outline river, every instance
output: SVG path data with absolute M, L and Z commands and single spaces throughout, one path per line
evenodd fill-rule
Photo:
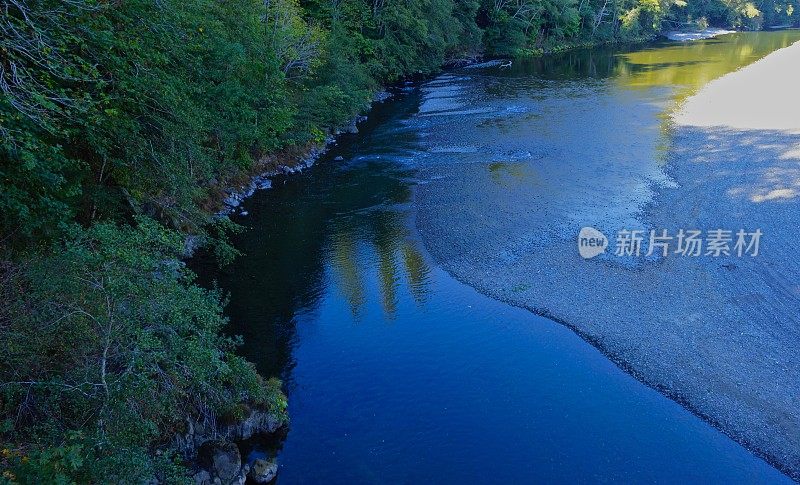
M 376 105 L 357 135 L 345 135 L 311 170 L 273 180 L 273 189 L 258 192 L 240 207 L 249 214 L 232 217 L 247 229 L 233 239 L 243 256 L 222 270 L 202 269 L 203 280 L 215 279 L 229 295 L 230 332 L 244 337 L 241 352 L 265 374 L 281 376 L 287 386 L 291 426 L 280 443 L 254 443 L 250 457 L 278 453 L 280 483 L 442 483 L 572 481 L 782 483 L 790 480 L 753 453 L 674 401 L 637 380 L 565 325 L 501 301 L 515 294 L 531 294 L 537 280 L 504 270 L 551 241 L 574 241 L 574 225 L 590 219 L 597 227 L 639 223 L 639 208 L 651 202 L 658 189 L 675 184 L 664 167 L 671 145 L 669 115 L 683 99 L 710 81 L 800 39 L 800 31 L 735 34 L 687 44 L 659 43 L 643 46 L 583 50 L 514 63 L 513 67 L 481 66 L 451 71 L 424 83 L 397 89 L 393 100 Z M 545 266 L 525 269 L 531 277 L 540 270 L 566 282 L 574 273 Z M 502 281 L 504 293 L 496 294 L 485 281 Z M 539 229 L 521 237 L 518 227 Z

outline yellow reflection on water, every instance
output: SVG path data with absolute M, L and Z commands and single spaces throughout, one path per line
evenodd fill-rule
M 638 90 L 665 87 L 673 87 L 672 102 L 659 115 L 660 140 L 656 146 L 654 156 L 658 164 L 664 164 L 670 147 L 672 123 L 672 116 L 685 100 L 711 81 L 753 63 L 778 49 L 787 47 L 800 40 L 800 29 L 769 32 L 741 32 L 723 35 L 713 39 L 687 42 L 670 42 L 628 53 L 618 55 L 622 62 L 616 63 L 614 79 L 617 87 Z
M 429 267 L 420 248 L 421 243 L 411 237 L 403 215 L 389 211 L 364 221 L 366 226 L 343 226 L 332 235 L 331 256 L 333 273 L 343 297 L 347 300 L 352 314 L 356 320 L 360 320 L 362 310 L 371 295 L 377 297 L 387 319 L 392 320 L 397 313 L 399 297 L 398 291 L 407 289 L 410 296 L 416 304 L 422 305 L 429 290 Z M 371 285 L 369 273 L 374 271 L 377 278 L 377 286 Z
M 680 102 L 687 97 L 712 80 L 752 63 L 777 49 L 787 47 L 800 39 L 800 30 L 786 30 L 773 32 L 744 32 L 724 35 L 714 39 L 689 42 L 678 42 L 655 46 L 632 52 L 618 55 L 623 61 L 616 64 L 617 73 L 614 77 L 619 86 L 635 89 L 644 89 L 665 86 L 677 86 L 675 100 Z
M 530 164 L 519 162 L 514 163 L 510 162 L 493 162 L 488 164 L 488 169 L 492 180 L 495 184 L 508 187 L 525 183 L 535 182 L 535 174 Z

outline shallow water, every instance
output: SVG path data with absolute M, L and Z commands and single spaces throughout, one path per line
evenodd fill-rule
M 796 32 L 735 34 L 692 44 L 658 46 L 613 56 L 600 71 L 581 60 L 565 79 L 532 73 L 527 65 L 507 73 L 486 71 L 467 78 L 447 74 L 423 90 L 423 106 L 445 99 L 434 123 L 431 116 L 416 122 L 433 146 L 474 146 L 472 153 L 431 154 L 417 175 L 427 181 L 416 191 L 417 225 L 426 246 L 444 270 L 488 295 L 541 313 L 568 325 L 644 381 L 664 391 L 800 480 L 800 360 L 797 327 L 800 266 L 792 255 L 796 246 L 797 200 L 747 201 L 740 194 L 764 191 L 764 185 L 790 184 L 797 157 L 785 152 L 799 140 L 772 132 L 724 133 L 719 130 L 687 130 L 670 126 L 670 114 L 706 81 L 748 63 L 799 38 Z M 716 257 L 620 257 L 615 255 L 615 236 L 620 229 L 676 233 L 680 229 L 718 230 L 763 230 L 765 248 L 758 258 Z M 611 249 L 590 261 L 583 260 L 576 249 L 577 233 L 588 225 L 610 236 Z M 457 103 L 485 112 L 482 117 L 445 114 L 459 110 Z M 755 90 L 741 93 L 743 99 L 762 95 Z
M 696 44 L 668 44 L 617 51 L 599 48 L 515 64 L 512 68 L 465 69 L 444 75 L 375 109 L 359 135 L 348 136 L 307 173 L 274 180 L 272 190 L 260 192 L 243 204 L 250 216 L 234 218 L 249 229 L 234 242 L 246 254 L 222 272 L 204 271 L 230 293 L 231 332 L 244 336 L 243 354 L 263 371 L 286 379 L 292 426 L 279 447 L 257 446 L 253 453 L 279 453 L 279 483 L 492 482 L 558 481 L 695 482 L 781 482 L 789 479 L 701 419 L 627 374 L 567 328 L 555 322 L 489 298 L 454 279 L 429 256 L 416 225 L 435 251 L 448 250 L 461 264 L 491 253 L 493 268 L 509 264 L 540 245 L 572 236 L 571 225 L 588 217 L 607 225 L 634 223 L 654 191 L 674 183 L 661 167 L 669 146 L 669 130 L 663 114 L 695 88 L 800 37 L 797 33 L 742 34 Z M 511 293 L 526 292 L 534 279 L 508 285 Z M 515 226 L 542 228 L 532 237 L 515 230 Z M 469 197 L 481 186 L 481 198 Z

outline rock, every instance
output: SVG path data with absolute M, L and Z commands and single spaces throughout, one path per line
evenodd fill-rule
M 277 462 L 273 459 L 268 460 L 262 459 L 256 459 L 253 464 L 248 476 L 252 480 L 257 483 L 262 484 L 270 482 L 276 477 L 278 470 Z
M 382 102 L 392 98 L 392 94 L 385 90 L 383 90 L 376 93 L 375 92 L 374 98 L 374 102 Z
M 247 480 L 247 472 L 245 472 L 243 468 L 239 473 L 234 479 L 231 483 L 231 485 L 245 485 Z
M 687 32 L 674 31 L 666 33 L 666 37 L 670 40 L 685 42 L 686 41 L 694 41 L 707 39 L 730 33 L 734 33 L 734 31 L 716 28 L 706 28 L 706 29 Z
M 231 483 L 237 476 L 241 468 L 241 455 L 237 446 L 233 442 L 222 440 L 214 440 L 205 442 L 198 451 L 198 461 L 201 466 L 215 475 L 224 483 Z
M 333 159 L 336 161 L 343 161 L 344 159 L 345 158 L 341 156 L 337 156 Z
M 201 470 L 195 474 L 192 477 L 196 485 L 210 485 L 212 481 L 211 476 L 209 472 L 205 470 Z
M 196 235 L 190 235 L 185 238 L 183 252 L 183 257 L 190 258 L 194 253 L 203 243 L 203 237 Z
M 218 431 L 219 435 L 229 440 L 236 441 L 246 440 L 257 434 L 267 434 L 275 432 L 282 424 L 279 417 L 274 416 L 265 410 L 253 409 L 246 419 L 224 426 L 220 426 Z
M 358 121 L 358 117 L 352 120 L 352 121 L 349 125 L 343 128 L 342 131 L 344 133 L 357 134 L 359 131 L 356 125 Z

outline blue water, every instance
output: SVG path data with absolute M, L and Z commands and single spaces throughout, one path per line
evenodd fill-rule
M 768 483 L 789 482 L 784 475 L 679 405 L 637 381 L 564 326 L 484 296 L 452 278 L 432 261 L 419 239 L 415 226 L 414 194 L 418 169 L 425 165 L 424 135 L 411 124 L 422 100 L 419 90 L 409 89 L 376 109 L 357 135 L 345 137 L 316 166 L 302 174 L 276 178 L 271 190 L 259 192 L 242 206 L 250 215 L 233 218 L 248 229 L 233 242 L 245 254 L 224 271 L 204 270 L 204 278 L 215 277 L 230 296 L 231 333 L 243 335 L 242 353 L 266 373 L 285 379 L 291 423 L 286 437 L 277 444 L 258 444 L 255 453 L 277 453 L 280 465 L 278 483 L 374 483 L 683 482 Z

